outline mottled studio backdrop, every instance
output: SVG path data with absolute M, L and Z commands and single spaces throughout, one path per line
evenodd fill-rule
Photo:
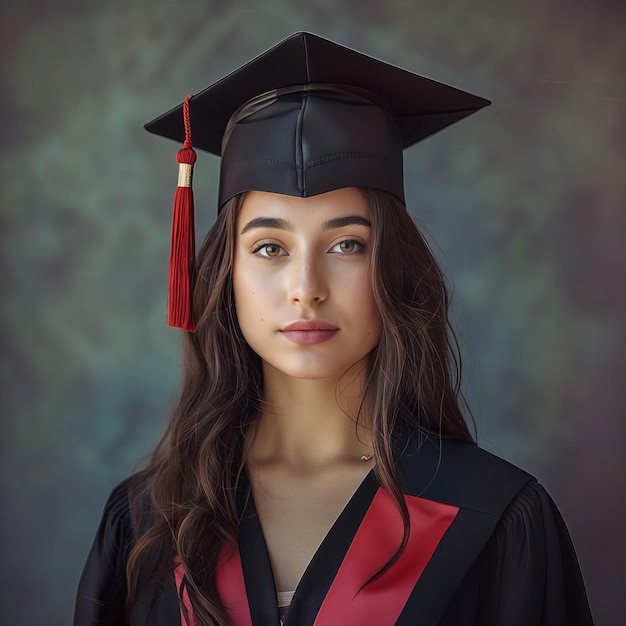
M 69 624 L 77 579 L 108 491 L 153 447 L 165 424 L 180 374 L 179 334 L 164 322 L 171 199 L 176 181 L 175 144 L 146 134 L 141 124 L 296 30 L 308 30 L 493 100 L 494 105 L 405 153 L 409 206 L 434 242 L 454 285 L 454 315 L 466 355 L 466 384 L 482 444 L 536 474 L 559 503 L 577 545 L 598 625 L 626 624 L 626 541 L 625 410 L 626 216 L 623 197 L 626 185 L 626 2 L 602 0 L 234 0 L 4 1 L 0 10 L 1 337 L 2 361 L 0 623 L 13 626 Z M 217 162 L 204 154 L 195 170 L 199 233 L 206 231 L 214 216 Z

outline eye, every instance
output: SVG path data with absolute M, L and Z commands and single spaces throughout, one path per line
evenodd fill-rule
M 253 250 L 253 253 L 261 256 L 265 258 L 274 258 L 279 257 L 284 255 L 285 253 L 284 249 L 280 246 L 276 244 L 270 243 L 260 245 Z
M 343 240 L 332 247 L 330 251 L 337 253 L 344 254 L 348 255 L 357 253 L 363 251 L 364 245 L 356 240 Z

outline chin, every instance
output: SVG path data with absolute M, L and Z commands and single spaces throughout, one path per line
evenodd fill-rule
M 264 361 L 264 368 L 269 367 L 273 372 L 286 377 L 299 380 L 309 380 L 314 381 L 332 379 L 336 380 L 352 369 L 356 372 L 358 367 L 362 367 L 364 371 L 367 356 L 358 358 L 356 361 L 329 364 L 327 359 L 322 362 L 317 362 L 313 359 L 304 363 L 288 363 L 268 362 Z

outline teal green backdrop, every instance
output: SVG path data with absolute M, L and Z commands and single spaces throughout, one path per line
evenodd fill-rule
M 626 412 L 626 337 L 626 214 L 624 203 L 626 168 L 626 4 L 604 0 L 231 0 L 7 1 L 0 7 L 0 218 L 2 391 L 0 623 L 15 626 L 69 624 L 76 583 L 107 494 L 153 448 L 169 416 L 180 375 L 179 333 L 164 324 L 171 201 L 176 181 L 175 144 L 146 134 L 141 124 L 295 31 L 309 30 L 417 72 L 490 98 L 494 105 L 405 152 L 408 207 L 429 236 L 454 288 L 454 318 L 465 353 L 465 384 L 482 445 L 535 473 L 557 500 L 577 546 L 598 626 L 625 624 Z M 215 214 L 217 159 L 203 154 L 196 169 L 197 231 L 205 233 Z

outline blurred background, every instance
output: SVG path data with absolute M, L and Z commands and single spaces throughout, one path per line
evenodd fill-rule
M 172 408 L 180 373 L 179 332 L 166 326 L 165 315 L 171 200 L 176 182 L 175 144 L 146 134 L 141 125 L 297 30 L 309 30 L 416 72 L 490 98 L 494 105 L 405 152 L 407 203 L 432 242 L 454 288 L 454 317 L 465 355 L 465 382 L 481 445 L 534 473 L 558 502 L 577 547 L 598 626 L 626 624 L 626 544 L 625 377 L 626 261 L 625 161 L 626 137 L 626 3 L 606 0 L 228 0 L 4 1 L 0 10 L 0 187 L 1 373 L 0 488 L 1 514 L 0 623 L 14 626 L 70 624 L 76 584 L 107 494 L 156 444 Z M 215 216 L 218 159 L 201 154 L 195 177 L 197 232 L 202 236 Z

